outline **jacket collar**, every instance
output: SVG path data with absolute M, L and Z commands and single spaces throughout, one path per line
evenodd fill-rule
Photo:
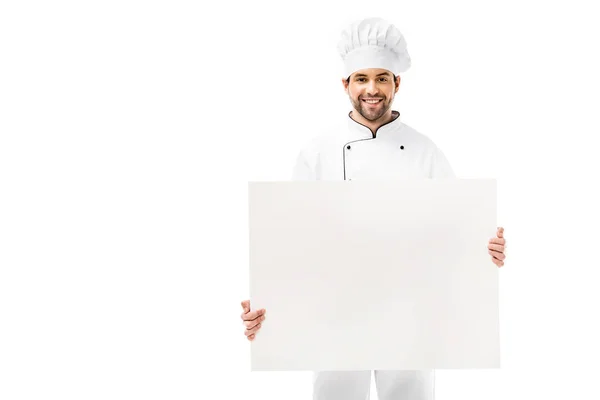
M 356 121 L 351 118 L 351 112 L 348 112 L 347 119 L 348 129 L 352 139 L 373 139 L 374 135 L 368 127 Z M 400 119 L 400 112 L 393 110 L 392 113 L 395 118 L 391 121 L 379 127 L 376 132 L 376 137 L 380 137 L 389 133 L 397 131 L 402 127 L 402 123 Z

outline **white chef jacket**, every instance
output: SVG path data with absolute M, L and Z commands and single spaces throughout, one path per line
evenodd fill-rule
M 330 129 L 313 138 L 305 148 L 300 151 L 293 172 L 293 180 L 361 180 L 427 178 L 434 179 L 455 177 L 453 170 L 442 151 L 427 137 L 402 122 L 397 111 L 393 111 L 395 119 L 377 129 L 375 138 L 369 128 L 355 121 L 348 115 L 343 123 Z
M 427 137 L 401 122 L 398 111 L 393 111 L 395 119 L 379 128 L 374 138 L 370 129 L 347 116 L 340 125 L 332 128 L 313 138 L 305 148 L 300 151 L 293 172 L 293 180 L 357 180 L 426 178 L 424 179 L 455 178 L 454 172 L 441 150 Z M 378 397 L 384 400 L 399 399 L 434 400 L 434 370 L 422 371 L 375 371 L 375 379 L 377 383 Z M 360 400 L 368 398 L 370 383 L 371 371 L 315 371 L 313 383 L 313 400 Z

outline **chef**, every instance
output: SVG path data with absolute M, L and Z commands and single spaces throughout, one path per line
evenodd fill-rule
M 339 122 L 311 141 L 299 154 L 293 173 L 293 180 L 360 180 L 414 178 L 438 179 L 455 178 L 453 170 L 443 152 L 427 137 L 401 121 L 400 113 L 392 109 L 392 104 L 401 82 L 400 74 L 408 70 L 411 64 L 405 39 L 397 28 L 380 18 L 369 18 L 354 23 L 343 31 L 338 47 L 345 71 L 342 83 L 352 105 L 352 110 Z M 394 371 L 374 371 L 379 400 L 434 400 L 434 370 L 408 370 Z M 369 400 L 371 371 L 321 371 L 314 373 L 313 400 Z M 241 317 L 246 327 L 245 336 L 252 341 L 266 317 L 264 309 L 251 311 L 250 300 L 242 301 L 243 312 Z M 504 263 L 505 240 L 501 226 L 495 238 L 491 238 L 488 244 L 488 252 L 493 262 L 500 268 Z

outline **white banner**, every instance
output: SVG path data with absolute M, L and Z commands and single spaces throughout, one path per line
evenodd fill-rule
M 488 240 L 496 235 L 496 180 L 451 180 L 271 182 L 249 182 L 250 290 L 252 309 L 266 308 L 266 319 L 251 346 L 251 370 L 325 370 L 498 368 L 500 363 L 499 354 L 498 271 L 487 250 Z

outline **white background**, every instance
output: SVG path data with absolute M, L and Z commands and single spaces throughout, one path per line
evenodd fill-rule
M 508 259 L 500 278 L 502 369 L 489 371 L 437 371 L 437 400 L 467 399 L 598 398 L 599 347 L 598 235 L 597 152 L 599 89 L 597 42 L 600 32 L 590 1 L 340 1 L 266 2 L 122 1 L 3 1 L 0 10 L 0 399 L 310 399 L 311 373 L 249 373 L 249 349 L 239 317 L 248 289 L 247 181 L 289 179 L 297 151 L 321 127 L 349 110 L 340 81 L 342 68 L 335 48 L 340 30 L 355 18 L 384 15 L 404 32 L 414 64 L 403 79 L 394 109 L 401 110 L 403 121 L 431 138 L 442 148 L 460 177 L 498 178 L 498 223 L 506 228 Z

